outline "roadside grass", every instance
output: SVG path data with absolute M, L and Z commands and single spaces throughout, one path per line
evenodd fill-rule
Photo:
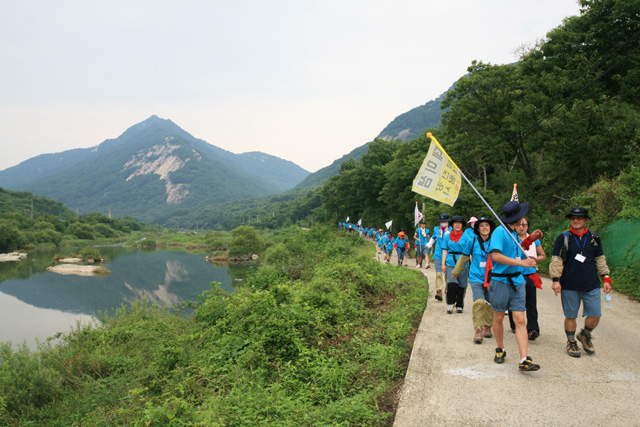
M 216 284 L 188 307 L 195 309 L 195 315 L 188 318 L 141 300 L 101 318 L 102 324 L 80 326 L 64 336 L 60 345 L 43 344 L 36 353 L 22 347 L 15 351 L 5 344 L 0 347 L 0 425 L 66 425 L 231 426 L 260 425 L 291 426 L 390 426 L 395 409 L 397 388 L 403 379 L 416 330 L 424 310 L 428 292 L 426 277 L 413 270 L 383 266 L 374 259 L 372 244 L 322 226 L 305 232 L 293 230 L 274 236 L 262 266 L 254 270 L 234 293 L 225 292 Z

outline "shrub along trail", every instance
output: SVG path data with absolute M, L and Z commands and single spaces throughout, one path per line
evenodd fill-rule
M 507 357 L 503 365 L 494 364 L 495 338 L 487 339 L 481 344 L 473 343 L 472 298 L 470 289 L 466 294 L 464 313 L 446 314 L 446 303 L 435 300 L 435 268 L 421 270 L 429 279 L 431 294 L 416 337 L 404 383 L 400 391 L 399 402 L 394 423 L 396 427 L 439 425 L 545 425 L 636 425 L 640 419 L 640 408 L 635 402 L 640 394 L 640 304 L 617 292 L 613 292 L 613 309 L 604 309 L 601 321 L 593 334 L 596 353 L 575 358 L 568 356 L 565 349 L 566 341 L 560 297 L 553 294 L 550 278 L 543 278 L 543 289 L 537 293 L 541 335 L 536 341 L 529 341 L 529 356 L 542 367 L 538 372 L 522 373 L 518 370 L 519 355 L 515 338 L 505 317 L 505 342 Z M 409 259 L 409 269 L 415 269 L 415 259 Z M 585 320 L 578 318 L 579 331 Z

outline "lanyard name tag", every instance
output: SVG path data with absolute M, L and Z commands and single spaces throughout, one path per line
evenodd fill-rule
M 586 257 L 581 254 L 576 254 L 575 259 L 577 261 L 581 263 L 583 263 L 586 259 Z
M 480 262 L 479 265 L 479 267 L 483 268 L 487 266 L 485 265 L 488 263 L 484 262 Z

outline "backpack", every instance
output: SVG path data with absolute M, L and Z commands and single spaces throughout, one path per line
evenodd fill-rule
M 565 231 L 563 234 L 564 237 L 563 246 L 560 251 L 559 255 L 564 263 L 566 263 L 568 255 L 569 231 Z M 590 231 L 586 232 L 591 236 L 591 242 L 595 247 L 601 245 L 600 237 L 597 233 Z

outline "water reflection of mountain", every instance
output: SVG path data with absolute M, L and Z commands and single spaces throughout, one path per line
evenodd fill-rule
M 108 310 L 144 297 L 161 306 L 172 306 L 183 301 L 196 299 L 199 294 L 209 289 L 212 281 L 220 282 L 224 288 L 231 290 L 231 281 L 227 267 L 216 267 L 206 262 L 204 255 L 196 255 L 185 252 L 158 251 L 152 252 L 130 251 L 124 254 L 115 250 L 109 254 L 106 266 L 112 273 L 102 278 L 93 277 L 65 276 L 40 270 L 32 265 L 24 264 L 23 268 L 15 271 L 14 279 L 5 279 L 0 285 L 0 292 L 12 295 L 25 302 L 37 307 L 54 309 L 63 311 L 96 315 L 100 311 Z

